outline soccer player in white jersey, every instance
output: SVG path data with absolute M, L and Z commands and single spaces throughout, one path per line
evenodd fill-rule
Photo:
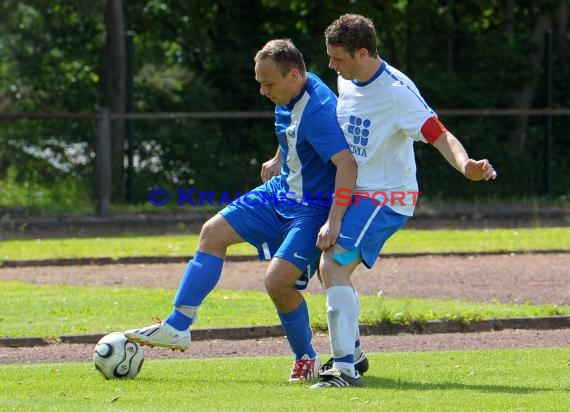
M 345 214 L 336 244 L 329 238 L 318 238 L 318 244 L 324 252 L 321 258 L 320 269 L 327 296 L 327 317 L 331 349 L 333 360 L 320 375 L 320 380 L 312 388 L 351 386 L 363 386 L 363 379 L 353 365 L 353 350 L 359 315 L 359 300 L 349 277 L 361 262 L 370 269 L 378 256 L 385 241 L 412 216 L 418 193 L 413 143 L 417 141 L 433 145 L 451 165 L 467 178 L 474 181 L 494 179 L 498 176 L 488 160 L 471 160 L 460 142 L 443 126 L 411 80 L 379 57 L 376 48 L 376 34 L 372 20 L 356 14 L 346 14 L 334 21 L 325 31 L 326 46 L 330 67 L 338 73 L 338 87 L 337 118 L 358 165 L 358 177 L 352 199 L 345 196 L 351 203 Z
M 275 103 L 275 131 L 279 146 L 274 157 L 262 165 L 261 178 L 264 183 L 233 202 L 205 223 L 202 228 L 198 247 L 183 276 L 173 303 L 174 307 L 169 317 L 163 322 L 140 329 L 125 331 L 126 338 L 146 345 L 185 350 L 190 344 L 191 336 L 189 327 L 196 322 L 198 308 L 219 281 L 228 245 L 248 241 L 258 249 L 260 258 L 270 261 L 265 277 L 265 286 L 275 306 L 296 360 L 288 380 L 295 381 L 310 379 L 318 375 L 320 360 L 313 346 L 307 304 L 299 290 L 304 289 L 317 268 L 321 251 L 316 245 L 317 235 L 329 242 L 334 242 L 339 232 L 346 205 L 332 204 L 332 193 L 340 188 L 354 188 L 357 166 L 336 119 L 336 96 L 316 75 L 307 72 L 302 54 L 289 39 L 276 39 L 268 42 L 255 56 L 255 77 L 260 85 L 260 93 Z

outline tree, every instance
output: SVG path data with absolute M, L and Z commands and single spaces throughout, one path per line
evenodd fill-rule
M 101 66 L 103 93 L 106 107 L 110 109 L 111 113 L 126 113 L 127 61 L 125 35 L 125 25 L 122 0 L 107 0 L 105 8 L 104 18 L 106 31 L 105 43 L 103 48 Z M 125 119 L 113 119 L 112 124 L 112 162 L 113 200 L 118 201 L 125 201 L 125 175 L 124 170 L 125 146 Z
M 545 32 L 552 30 L 553 24 L 553 15 L 555 11 L 551 9 L 544 9 L 540 10 L 530 5 L 527 11 L 534 14 L 534 22 L 528 22 L 533 24 L 530 38 L 528 40 L 531 46 L 527 58 L 526 64 L 536 68 L 525 81 L 517 89 L 512 91 L 512 107 L 520 109 L 527 109 L 531 108 L 535 98 L 540 71 L 539 69 L 545 57 L 544 38 Z M 511 149 L 509 152 L 512 156 L 518 156 L 524 151 L 527 138 L 527 134 L 529 119 L 528 115 L 523 115 L 518 118 L 509 134 L 508 144 Z M 516 16 L 520 14 L 513 11 L 517 6 L 514 1 L 506 0 L 507 15 L 511 16 Z M 505 25 L 505 32 L 508 36 L 512 36 L 517 22 L 515 17 L 514 21 L 508 21 L 509 25 Z

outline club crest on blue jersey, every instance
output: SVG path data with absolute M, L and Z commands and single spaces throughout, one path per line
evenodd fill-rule
M 295 124 L 294 124 L 286 128 L 286 135 L 288 139 L 295 139 L 296 137 L 296 129 L 297 125 Z
M 296 143 L 296 139 L 297 137 L 296 132 L 297 124 L 295 123 L 286 128 L 286 132 L 288 152 L 287 151 L 286 162 L 292 174 L 297 172 L 292 167 L 291 162 L 295 148 L 294 147 Z

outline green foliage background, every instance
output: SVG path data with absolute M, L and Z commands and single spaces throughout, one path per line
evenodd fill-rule
M 263 0 L 190 2 L 147 0 L 123 3 L 126 28 L 135 32 L 134 100 L 136 112 L 251 111 L 273 111 L 272 103 L 260 95 L 253 74 L 252 56 L 269 38 L 290 37 L 304 53 L 308 67 L 335 89 L 336 75 L 329 67 L 322 34 L 327 25 L 342 13 L 355 11 L 373 18 L 377 26 L 380 56 L 412 77 L 435 111 L 448 108 L 514 108 L 516 91 L 529 84 L 533 86 L 533 107 L 545 106 L 543 62 L 534 58 L 541 43 L 532 38 L 540 19 L 549 18 L 556 29 L 556 17 L 566 11 L 567 1 L 516 1 L 509 15 L 505 2 L 494 0 L 451 2 L 439 0 L 420 1 L 341 1 Z M 102 48 L 105 40 L 104 0 L 75 2 L 30 0 L 24 1 L 5 0 L 0 6 L 0 110 L 4 112 L 57 113 L 71 112 L 92 113 L 107 104 L 101 85 Z M 271 117 L 261 119 L 215 120 L 138 120 L 134 123 L 136 168 L 134 192 L 136 201 L 144 203 L 149 187 L 190 188 L 220 192 L 242 192 L 258 184 L 260 165 L 276 151 Z M 469 183 L 449 167 L 435 150 L 425 145 L 416 145 L 421 190 L 430 197 L 494 198 L 541 195 L 544 188 L 544 118 L 530 117 L 522 150 L 514 149 L 508 137 L 516 122 L 512 117 L 462 117 L 440 116 L 449 129 L 460 138 L 472 156 L 491 158 L 501 177 L 487 186 Z M 46 187 L 64 192 L 74 187 L 71 204 L 88 204 L 93 198 L 94 121 L 90 120 L 31 119 L 14 121 L 0 120 L 0 190 L 30 184 L 40 192 Z M 568 117 L 554 117 L 553 195 L 566 197 L 570 192 L 566 176 L 570 171 L 570 126 Z M 554 39 L 554 107 L 570 107 L 568 32 Z M 32 194 L 27 204 L 18 199 L 2 204 L 23 207 L 41 206 L 43 197 Z

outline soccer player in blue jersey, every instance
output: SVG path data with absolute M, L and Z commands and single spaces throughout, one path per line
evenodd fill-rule
M 260 93 L 275 103 L 275 131 L 278 142 L 278 149 L 274 157 L 262 165 L 261 176 L 263 184 L 233 202 L 205 223 L 202 228 L 198 247 L 183 276 L 173 303 L 174 309 L 165 321 L 145 328 L 125 331 L 126 338 L 143 344 L 185 350 L 191 342 L 190 326 L 195 323 L 198 310 L 204 299 L 219 281 L 228 245 L 247 241 L 258 249 L 260 258 L 270 261 L 265 277 L 265 286 L 273 302 L 295 358 L 289 381 L 307 380 L 317 376 L 320 366 L 318 354 L 313 347 L 307 304 L 299 290 L 304 289 L 317 268 L 321 251 L 316 245 L 318 236 L 320 242 L 332 245 L 336 240 L 346 206 L 332 202 L 333 193 L 340 188 L 352 189 L 356 180 L 357 166 L 336 119 L 336 96 L 316 75 L 307 72 L 302 54 L 289 39 L 270 40 L 255 56 L 255 77 L 260 86 Z
M 374 264 L 385 241 L 394 233 L 401 228 L 413 213 L 418 193 L 413 141 L 432 144 L 451 165 L 467 178 L 473 181 L 495 179 L 497 174 L 488 160 L 471 160 L 462 145 L 441 123 L 433 110 L 429 107 L 412 81 L 405 75 L 379 57 L 376 48 L 376 33 L 371 19 L 355 14 L 345 14 L 333 22 L 324 32 L 330 68 L 338 72 L 338 89 L 337 118 L 358 165 L 358 175 L 352 201 L 344 216 L 337 243 L 333 246 L 319 240 L 318 244 L 324 252 L 321 259 L 320 270 L 327 297 L 327 319 L 333 360 L 325 364 L 318 383 L 313 388 L 353 386 L 363 386 L 363 380 L 354 364 L 354 344 L 359 315 L 359 300 L 349 277 L 361 262 L 370 269 Z

